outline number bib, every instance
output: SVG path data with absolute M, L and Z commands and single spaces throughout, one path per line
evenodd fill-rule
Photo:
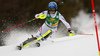
M 53 19 L 51 16 L 49 12 L 47 12 L 47 15 L 45 23 L 48 27 L 52 28 L 56 28 L 58 26 L 59 18 L 59 12 L 57 10 L 57 13 L 55 17 Z

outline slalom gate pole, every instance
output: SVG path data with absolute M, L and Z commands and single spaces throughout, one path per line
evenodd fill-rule
M 36 18 L 33 19 L 28 21 L 15 26 L 10 28 L 3 31 L 1 32 L 3 33 L 7 31 L 20 26 L 30 22 L 36 20 Z
M 99 56 L 100 56 L 100 50 L 99 39 L 97 26 L 95 13 L 94 2 L 95 1 L 91 0 L 92 6 L 93 15 L 94 17 L 95 27 L 97 39 L 98 48 L 99 52 Z

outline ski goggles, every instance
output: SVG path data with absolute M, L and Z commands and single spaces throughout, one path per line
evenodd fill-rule
M 48 8 L 48 12 L 49 11 L 55 12 L 57 10 L 54 8 Z

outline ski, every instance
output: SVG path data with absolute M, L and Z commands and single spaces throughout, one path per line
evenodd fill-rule
M 44 40 L 45 39 L 51 34 L 51 30 L 48 30 L 45 34 L 37 38 L 35 37 L 30 38 L 26 40 L 21 44 L 18 46 L 17 45 L 18 50 L 21 50 L 23 48 L 27 47 L 27 46 L 32 44 L 32 43 L 36 45 L 38 47 L 40 47 L 40 43 L 39 42 Z M 44 39 L 43 40 L 43 38 L 44 38 Z
M 40 43 L 38 41 L 36 44 L 37 47 L 40 47 Z
M 18 51 L 19 50 L 22 50 L 22 47 L 21 46 L 17 46 Z
M 18 50 L 22 50 L 23 46 L 21 46 L 21 44 L 18 46 L 17 47 Z M 36 47 L 40 47 L 40 43 L 38 42 L 33 44 L 37 45 L 36 46 Z

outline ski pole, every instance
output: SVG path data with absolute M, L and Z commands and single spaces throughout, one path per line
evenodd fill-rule
M 95 35 L 93 34 L 78 34 L 81 35 Z
M 2 31 L 2 33 L 6 32 L 7 31 L 20 26 L 30 22 L 36 20 L 36 18 L 33 19 L 28 21 L 15 26 L 8 29 Z

